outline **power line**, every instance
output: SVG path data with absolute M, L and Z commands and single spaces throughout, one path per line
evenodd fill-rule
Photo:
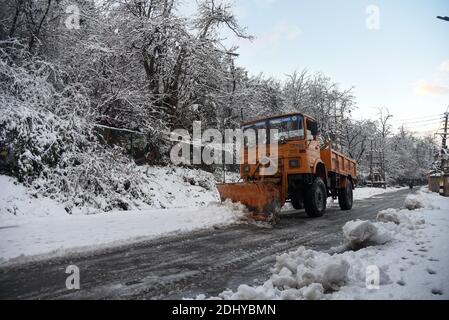
M 418 129 L 420 130 L 410 129 L 410 130 L 414 132 L 421 133 L 434 133 L 434 128 L 425 129 L 423 128 Z
M 418 116 L 409 118 L 395 119 L 393 118 L 392 122 L 399 121 L 411 121 L 421 119 L 433 118 L 442 116 L 445 114 L 443 113 L 439 113 L 441 114 L 436 114 L 424 116 Z
M 397 120 L 404 120 L 404 121 L 417 119 L 428 118 L 439 116 L 441 116 L 445 114 L 443 113 L 437 113 L 439 114 L 434 114 L 428 115 L 418 116 L 407 118 L 400 118 Z
M 437 117 L 425 119 L 416 120 L 400 121 L 391 121 L 398 124 L 405 123 L 403 124 L 412 123 L 431 122 L 434 121 L 442 120 L 444 118 L 442 116 L 438 117 Z
M 437 119 L 428 121 L 416 122 L 402 123 L 398 126 L 427 126 L 435 124 L 436 125 L 441 122 L 442 119 L 443 121 L 443 118 L 439 118 L 441 119 Z
M 403 124 L 395 126 L 396 129 L 405 128 L 435 128 L 441 121 L 436 122 L 436 121 L 434 122 L 425 123 L 409 124 Z

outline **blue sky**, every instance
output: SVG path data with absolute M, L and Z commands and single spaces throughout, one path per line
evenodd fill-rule
M 354 0 L 233 0 L 235 11 L 241 25 L 246 26 L 249 33 L 256 37 L 254 41 L 241 41 L 224 32 L 230 47 L 233 43 L 240 46 L 238 64 L 248 69 L 254 75 L 261 73 L 281 79 L 296 69 L 301 70 L 305 68 L 312 72 L 322 72 L 340 84 L 342 88 L 355 87 L 353 91 L 357 99 L 358 109 L 353 116 L 357 118 L 372 118 L 376 117 L 378 107 L 387 107 L 394 116 L 394 125 L 400 124 L 402 119 L 436 115 L 444 112 L 449 105 L 449 22 L 436 19 L 437 15 L 449 16 L 449 0 L 390 0 L 376 1 Z M 371 16 L 367 11 L 367 7 L 375 5 L 379 11 L 379 29 L 367 29 L 366 21 Z M 438 124 L 414 124 L 415 132 L 436 131 Z

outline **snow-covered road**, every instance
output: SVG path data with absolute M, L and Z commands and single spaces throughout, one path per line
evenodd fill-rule
M 303 212 L 284 212 L 280 224 L 273 229 L 267 229 L 245 224 L 227 226 L 184 233 L 142 242 L 90 252 L 75 254 L 53 259 L 0 268 L 0 281 L 2 285 L 1 297 L 35 298 L 171 298 L 194 297 L 202 292 L 213 296 L 228 288 L 235 289 L 242 283 L 263 283 L 270 275 L 269 270 L 278 254 L 296 249 L 302 245 L 318 250 L 326 250 L 340 243 L 342 238 L 341 228 L 349 219 L 374 219 L 378 211 L 392 207 L 401 207 L 409 190 L 400 190 L 396 192 L 385 193 L 369 199 L 357 201 L 353 210 L 344 212 L 333 205 L 322 219 L 308 219 Z M 65 268 L 72 263 L 81 268 L 81 290 L 75 292 L 65 290 Z
M 0 264 L 24 262 L 33 259 L 39 259 L 52 257 L 74 252 L 93 250 L 127 244 L 155 238 L 159 236 L 208 228 L 227 225 L 239 222 L 245 213 L 241 206 L 230 204 L 222 205 L 217 202 L 209 202 L 206 206 L 199 207 L 187 202 L 178 204 L 181 208 L 136 210 L 132 211 L 116 211 L 105 213 L 89 214 L 67 214 L 62 204 L 47 198 L 35 198 L 27 194 L 27 190 L 21 185 L 14 184 L 15 179 L 0 175 L 0 185 L 2 189 L 0 196 Z M 355 189 L 355 199 L 363 199 L 381 193 L 397 191 L 393 188 L 385 189 L 369 188 Z M 212 194 L 202 194 L 204 201 L 214 199 Z

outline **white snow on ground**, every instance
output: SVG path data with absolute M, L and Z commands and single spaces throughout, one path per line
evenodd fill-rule
M 180 181 L 176 180 L 176 176 L 168 177 L 162 176 L 157 183 L 162 187 L 172 191 L 173 197 L 179 197 L 180 201 L 169 201 L 166 196 L 161 198 L 161 204 L 171 209 L 151 209 L 128 211 L 114 211 L 105 213 L 89 214 L 84 214 L 80 211 L 76 214 L 68 215 L 63 205 L 49 198 L 35 197 L 29 193 L 28 189 L 17 183 L 16 179 L 5 176 L 0 176 L 0 264 L 21 262 L 36 258 L 49 257 L 69 252 L 94 249 L 127 243 L 147 239 L 174 232 L 188 231 L 220 225 L 235 223 L 244 217 L 246 210 L 240 205 L 228 203 L 221 206 L 213 192 L 195 184 L 194 179 L 185 181 L 185 173 Z M 182 187 L 188 191 L 178 191 Z M 29 257 L 35 255 L 41 255 L 41 257 Z
M 135 204 L 140 210 L 101 212 L 85 207 L 72 209 L 72 214 L 67 213 L 64 205 L 52 199 L 39 196 L 21 184 L 14 178 L 0 175 L 0 264 L 17 263 L 35 259 L 60 255 L 64 253 L 98 249 L 152 238 L 174 232 L 187 231 L 238 222 L 243 219 L 247 211 L 240 205 L 229 204 L 220 205 L 213 176 L 200 170 L 189 170 L 181 168 L 142 167 L 152 179 L 152 184 L 147 187 L 155 200 L 153 209 L 147 205 Z M 359 199 L 364 196 L 370 196 L 379 192 L 386 192 L 382 189 L 368 190 L 359 193 Z M 227 172 L 227 180 L 237 177 Z
M 406 209 L 400 210 L 392 209 L 384 210 L 378 214 L 378 222 L 350 221 L 343 228 L 346 250 L 342 253 L 324 253 L 300 247 L 295 251 L 278 256 L 270 278 L 261 286 L 240 285 L 236 291 L 227 290 L 212 299 L 449 299 L 449 199 L 427 191 L 424 189 L 416 195 L 411 195 L 406 199 L 405 204 L 414 203 L 414 211 Z M 379 274 L 379 288 L 367 286 L 367 280 L 371 286 L 377 283 L 368 281 L 373 271 Z M 348 250 L 356 246 L 368 246 L 356 251 Z M 205 295 L 200 295 L 196 299 L 205 299 Z
M 237 221 L 242 213 L 240 206 L 223 206 L 219 204 L 211 205 L 207 207 L 184 209 L 150 210 L 104 213 L 92 215 L 69 215 L 54 217 L 50 219 L 40 218 L 32 218 L 20 221 L 0 221 L 0 237 L 1 241 L 0 256 L 3 260 L 17 258 L 27 260 L 19 255 L 29 256 L 46 253 L 61 254 L 66 251 L 79 251 L 76 249 L 93 249 L 111 245 L 117 245 L 150 238 L 177 231 L 182 232 L 219 225 L 229 224 Z
M 397 191 L 405 188 L 403 187 L 393 187 L 381 188 L 365 187 L 361 187 L 359 188 L 355 188 L 353 192 L 353 199 L 355 200 L 359 200 L 364 199 L 378 195 L 385 193 Z
M 141 166 L 140 170 L 144 171 L 151 182 L 147 185 L 145 192 L 153 199 L 153 205 L 151 206 L 140 201 L 130 204 L 131 209 L 139 210 L 146 209 L 158 209 L 192 207 L 204 206 L 211 202 L 216 202 L 220 200 L 215 186 L 215 180 L 213 175 L 202 170 L 188 169 L 177 167 Z M 7 218 L 13 216 L 17 217 L 22 216 L 28 217 L 33 216 L 66 215 L 65 206 L 56 201 L 42 196 L 30 189 L 25 187 L 14 178 L 3 175 L 0 175 L 0 219 Z M 72 214 L 91 214 L 101 212 L 103 210 L 84 207 L 76 207 L 71 210 Z

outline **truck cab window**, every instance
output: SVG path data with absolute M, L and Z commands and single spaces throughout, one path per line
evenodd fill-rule
M 271 130 L 275 129 L 279 131 L 274 136 L 275 140 L 278 141 L 283 137 L 285 139 L 304 139 L 303 117 L 299 115 L 294 116 L 290 116 L 279 118 L 271 119 L 269 122 L 269 129 Z
M 317 134 L 316 129 L 317 131 L 317 126 L 316 122 L 310 119 L 308 119 L 306 120 L 307 128 L 307 140 L 314 140 Z

